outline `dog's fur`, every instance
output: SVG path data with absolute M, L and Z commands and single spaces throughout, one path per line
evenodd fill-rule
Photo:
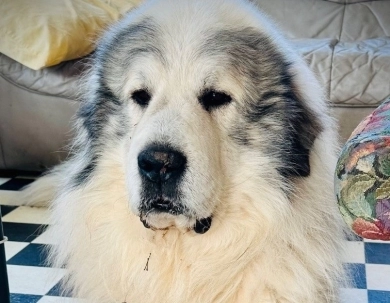
M 343 273 L 340 257 L 342 242 L 342 226 L 333 195 L 332 183 L 336 154 L 336 134 L 319 84 L 305 63 L 288 44 L 270 21 L 249 2 L 232 0 L 163 0 L 148 2 L 131 13 L 108 31 L 98 44 L 92 68 L 84 87 L 84 101 L 77 117 L 77 134 L 73 157 L 26 191 L 32 199 L 35 192 L 57 193 L 51 205 L 51 233 L 59 242 L 51 251 L 51 259 L 55 266 L 66 266 L 69 272 L 65 287 L 72 290 L 76 296 L 100 303 L 119 302 L 215 303 L 220 302 L 321 303 L 337 302 L 337 295 Z M 154 143 L 166 144 L 182 151 L 187 158 L 186 172 L 178 185 L 175 203 L 184 206 L 180 214 L 140 212 L 147 189 L 138 173 L 137 156 L 147 146 Z M 210 89 L 226 93 L 233 99 L 222 106 L 211 108 L 202 103 L 202 94 Z M 134 102 L 132 93 L 145 88 L 152 96 L 148 106 L 140 106 Z M 212 218 L 210 230 L 203 234 L 196 233 L 193 227 L 201 218 Z

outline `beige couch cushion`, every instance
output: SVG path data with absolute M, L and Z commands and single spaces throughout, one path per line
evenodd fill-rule
M 340 41 L 347 42 L 356 41 L 360 41 L 382 37 L 390 37 L 390 4 L 388 0 L 383 0 L 381 1 L 359 1 L 363 3 L 359 3 L 351 4 L 343 6 L 345 11 L 343 21 L 343 25 L 340 32 Z
M 341 28 L 343 21 L 343 14 L 344 6 L 339 4 L 320 0 L 256 0 L 258 7 L 270 16 L 273 20 L 277 22 L 287 37 L 295 39 L 306 39 L 310 38 L 321 39 L 339 39 L 340 28 Z
M 390 1 L 386 0 L 369 1 L 365 0 L 335 0 L 331 1 L 323 0 L 257 0 L 258 6 L 274 19 L 302 53 L 316 72 L 320 80 L 326 89 L 329 98 L 334 106 L 345 107 L 376 107 L 390 95 Z
M 344 106 L 375 107 L 384 101 L 390 94 L 390 38 L 376 38 L 355 42 L 339 42 L 334 49 L 332 74 L 331 77 L 331 93 L 330 98 L 335 105 Z
M 349 4 L 363 2 L 370 2 L 369 0 L 323 0 L 321 1 L 326 1 L 339 3 L 344 4 Z M 373 1 L 381 1 L 379 0 L 371 0 L 371 2 Z
M 330 91 L 330 84 L 332 65 L 332 55 L 334 46 L 337 42 L 337 39 L 293 39 L 292 42 L 296 49 L 306 60 L 312 69 L 316 74 L 322 83 L 326 93 L 329 97 Z

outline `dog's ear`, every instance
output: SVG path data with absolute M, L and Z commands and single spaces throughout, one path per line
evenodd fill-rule
M 311 78 L 304 69 L 299 68 L 300 62 L 293 63 L 281 52 L 273 39 L 254 28 L 247 28 L 239 31 L 231 31 L 227 30 L 219 32 L 217 36 L 212 39 L 208 45 L 218 42 L 217 47 L 212 48 L 221 51 L 221 47 L 226 47 L 226 51 L 230 56 L 231 66 L 248 84 L 247 101 L 241 109 L 247 123 L 259 127 L 272 141 L 267 142 L 268 151 L 280 159 L 277 169 L 281 175 L 287 178 L 292 177 L 304 177 L 310 175 L 310 151 L 315 139 L 322 130 L 322 126 L 317 116 L 310 108 L 300 91 L 305 92 L 305 85 L 312 83 Z M 251 138 L 244 126 L 238 126 L 232 135 L 240 144 L 245 145 L 251 144 Z M 306 77 L 308 81 L 298 80 Z
M 322 125 L 314 113 L 310 109 L 305 106 L 305 103 L 295 91 L 291 90 L 288 94 L 285 94 L 285 102 L 287 115 L 286 118 L 287 120 L 284 151 L 282 162 L 282 166 L 278 171 L 285 177 L 306 177 L 310 175 L 310 152 L 314 142 L 319 133 L 322 131 Z

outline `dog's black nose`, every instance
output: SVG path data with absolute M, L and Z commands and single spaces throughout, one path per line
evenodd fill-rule
M 180 177 L 183 172 L 184 172 L 186 164 L 186 157 L 180 152 L 171 148 L 162 146 L 155 147 L 151 147 L 144 150 L 139 154 L 138 159 L 138 163 L 140 174 L 145 177 L 150 181 L 157 183 Z

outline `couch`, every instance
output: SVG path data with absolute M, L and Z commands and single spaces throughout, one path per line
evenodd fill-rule
M 390 95 L 390 8 L 390 1 L 342 0 L 255 0 L 259 7 L 275 20 L 300 53 L 304 56 L 324 86 L 332 109 L 332 113 L 338 121 L 340 138 L 344 141 L 359 122 Z M 54 165 L 66 157 L 65 147 L 71 138 L 71 119 L 79 105 L 76 94 L 78 80 L 88 58 L 64 62 L 58 65 L 37 70 L 30 69 L 0 53 L 0 169 L 10 169 L 42 171 Z

